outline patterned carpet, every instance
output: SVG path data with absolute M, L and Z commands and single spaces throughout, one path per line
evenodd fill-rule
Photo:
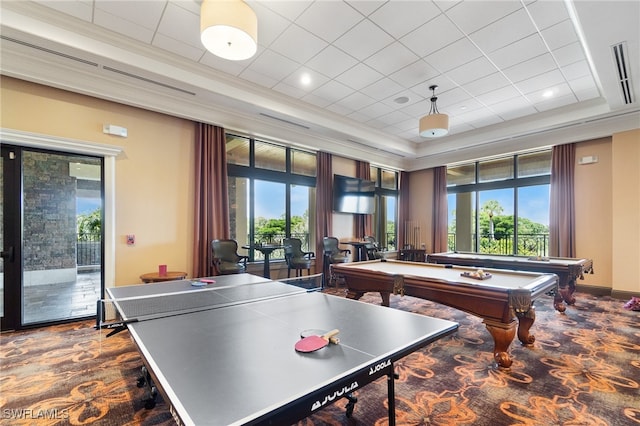
M 397 425 L 610 425 L 640 425 L 640 313 L 622 309 L 624 301 L 577 293 L 577 303 L 561 315 L 553 310 L 551 297 L 546 296 L 536 301 L 537 318 L 531 330 L 537 339 L 533 347 L 523 347 L 517 341 L 511 345 L 511 352 L 514 362 L 510 369 L 500 369 L 493 366 L 491 337 L 480 319 L 456 310 L 416 298 L 392 296 L 391 307 L 460 322 L 459 331 L 407 357 L 397 364 L 396 399 Z M 166 405 L 160 400 L 155 408 L 146 410 L 142 401 L 144 392 L 135 385 L 142 361 L 127 332 L 105 339 L 106 331 L 97 332 L 89 321 L 5 334 L 0 339 L 0 425 L 174 425 Z M 302 421 L 300 425 L 387 425 L 386 382 L 384 378 L 358 391 L 358 400 L 352 417 L 346 419 L 343 400 Z M 364 302 L 381 303 L 378 295 L 371 293 L 362 297 Z

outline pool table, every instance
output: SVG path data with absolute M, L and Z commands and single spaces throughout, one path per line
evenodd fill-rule
M 389 306 L 390 294 L 406 295 L 425 299 L 452 307 L 480 317 L 494 340 L 494 358 L 499 367 L 509 368 L 512 363 L 508 349 L 517 332 L 518 339 L 525 345 L 532 345 L 536 338 L 529 331 L 535 320 L 534 300 L 547 293 L 554 292 L 554 306 L 557 311 L 564 312 L 565 307 L 558 291 L 558 276 L 554 274 L 545 274 L 495 269 L 483 269 L 486 279 L 478 279 L 462 275 L 476 273 L 479 268 L 390 260 L 376 260 L 371 261 L 335 264 L 331 265 L 332 273 L 343 278 L 347 288 L 347 297 L 356 300 L 367 292 L 380 292 L 383 306 Z
M 593 261 L 589 259 L 554 257 L 536 257 L 474 253 L 470 252 L 446 252 L 427 255 L 427 262 L 433 263 L 488 268 L 505 269 L 543 273 L 553 273 L 559 276 L 559 290 L 565 302 L 571 305 L 575 303 L 574 295 L 577 278 L 584 279 L 584 273 L 593 273 Z

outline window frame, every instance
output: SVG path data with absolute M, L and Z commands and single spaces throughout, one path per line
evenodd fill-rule
M 472 162 L 455 164 L 447 167 L 457 167 L 469 165 L 473 165 L 474 169 L 474 183 L 451 186 L 447 186 L 447 196 L 455 194 L 466 193 L 474 194 L 474 207 L 475 213 L 473 227 L 473 231 L 475 236 L 472 249 L 476 253 L 480 253 L 480 244 L 481 240 L 480 231 L 480 198 L 479 194 L 484 191 L 507 189 L 513 190 L 513 209 L 514 223 L 512 251 L 511 255 L 518 255 L 518 238 L 519 232 L 518 228 L 519 214 L 518 208 L 519 204 L 519 188 L 534 186 L 550 185 L 551 179 L 551 165 L 550 165 L 548 174 L 524 177 L 519 177 L 518 162 L 519 155 L 528 155 L 540 152 L 549 152 L 552 150 L 548 150 L 538 150 L 526 152 L 500 157 L 493 157 L 489 159 L 477 160 Z M 480 182 L 480 164 L 486 161 L 493 161 L 507 158 L 511 158 L 513 163 L 513 177 L 506 179 Z M 448 244 L 450 250 L 457 248 L 451 246 L 451 241 Z

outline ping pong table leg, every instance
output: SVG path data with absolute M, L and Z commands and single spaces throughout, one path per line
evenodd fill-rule
M 388 408 L 389 426 L 395 426 L 396 422 L 395 421 L 395 381 L 399 376 L 395 373 L 394 368 L 392 363 L 390 372 L 387 377 L 388 391 Z

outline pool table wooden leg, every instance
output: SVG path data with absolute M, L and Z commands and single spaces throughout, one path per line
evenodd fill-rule
M 487 329 L 493 338 L 494 342 L 494 359 L 499 366 L 505 368 L 509 368 L 513 362 L 508 352 L 508 349 L 516 334 L 516 322 L 515 320 L 507 324 L 495 321 L 485 319 L 484 322 Z

